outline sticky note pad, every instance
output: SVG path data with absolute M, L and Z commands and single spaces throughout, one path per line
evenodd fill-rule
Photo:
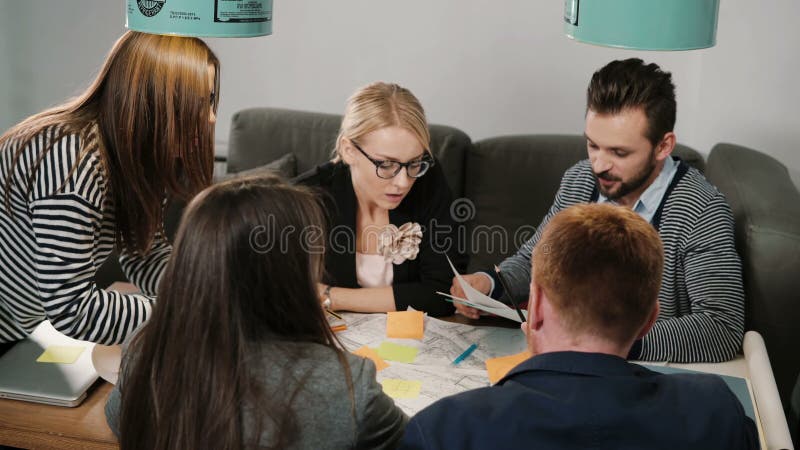
M 528 351 L 524 351 L 517 354 L 501 357 L 489 359 L 485 361 L 489 379 L 491 384 L 495 384 L 507 374 L 512 369 L 522 362 L 531 357 L 533 355 Z
M 414 347 L 405 346 L 387 342 L 383 342 L 377 349 L 377 354 L 382 358 L 388 360 L 406 363 L 410 363 L 414 361 L 417 355 L 418 349 Z
M 424 313 L 420 311 L 404 311 L 400 312 L 387 312 L 387 337 L 394 338 L 423 339 L 424 333 L 423 329 L 424 325 Z
M 367 358 L 373 361 L 376 367 L 377 371 L 382 370 L 389 366 L 378 354 L 375 350 L 371 348 L 366 346 L 362 346 L 362 347 L 352 352 L 353 354 Z
M 79 346 L 50 346 L 37 358 L 36 362 L 47 363 L 74 364 L 85 349 L 85 347 Z
M 384 391 L 387 395 L 395 399 L 409 399 L 418 397 L 420 393 L 422 384 L 420 381 L 395 379 L 384 379 L 381 383 Z

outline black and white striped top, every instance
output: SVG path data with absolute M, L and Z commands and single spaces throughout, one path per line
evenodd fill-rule
M 735 249 L 733 214 L 723 195 L 705 179 L 701 173 L 682 162 L 652 222 L 658 230 L 663 243 L 665 255 L 664 269 L 659 297 L 660 307 L 659 321 L 641 342 L 640 353 L 630 355 L 641 360 L 683 362 L 718 362 L 732 359 L 741 347 L 744 331 L 744 296 L 740 261 Z M 565 173 L 553 204 L 532 238 L 521 247 L 518 252 L 501 263 L 501 267 L 508 279 L 510 290 L 515 299 L 527 300 L 531 273 L 531 254 L 545 226 L 556 213 L 575 204 L 592 202 L 597 199 L 596 182 L 588 160 L 583 160 L 572 167 Z
M 32 189 L 26 194 L 27 181 L 38 156 L 57 135 L 58 128 L 50 127 L 38 135 L 25 149 L 12 175 L 15 180 L 10 193 L 10 212 L 0 206 L 0 343 L 25 338 L 42 320 L 49 319 L 58 331 L 75 338 L 105 344 L 119 343 L 149 316 L 158 281 L 171 252 L 171 247 L 163 236 L 158 236 L 152 249 L 143 257 L 121 252 L 120 263 L 129 280 L 141 289 L 145 295 L 127 295 L 98 289 L 94 281 L 96 271 L 108 257 L 115 245 L 115 219 L 113 202 L 109 195 L 111 186 L 99 157 L 97 127 L 90 132 L 83 143 L 77 135 L 68 135 L 58 140 L 44 158 L 37 171 Z M 12 169 L 10 165 L 19 143 L 11 139 L 0 150 L 0 186 L 4 186 Z

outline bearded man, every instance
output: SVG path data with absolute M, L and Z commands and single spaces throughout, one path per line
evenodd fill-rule
M 646 220 L 658 231 L 664 246 L 664 267 L 659 297 L 660 312 L 653 328 L 632 346 L 629 359 L 681 362 L 719 362 L 732 359 L 741 348 L 744 331 L 744 296 L 740 261 L 734 245 L 734 222 L 732 212 L 723 195 L 697 170 L 671 155 L 676 143 L 674 128 L 676 113 L 675 89 L 670 73 L 662 71 L 656 64 L 644 64 L 641 59 L 627 59 L 610 63 L 593 74 L 588 88 L 585 127 L 588 157 L 567 170 L 551 207 L 534 236 L 513 255 L 500 264 L 511 297 L 520 303 L 528 299 L 531 276 L 531 259 L 545 226 L 559 211 L 580 203 L 609 203 L 629 208 Z M 494 271 L 488 270 L 464 276 L 473 287 L 500 300 L 508 300 Z M 458 304 L 457 312 L 472 318 L 480 317 L 476 309 Z M 463 298 L 464 294 L 455 279 L 450 293 Z

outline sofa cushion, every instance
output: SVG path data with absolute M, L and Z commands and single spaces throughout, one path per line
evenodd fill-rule
M 302 173 L 330 159 L 334 148 L 342 116 L 338 115 L 272 108 L 255 108 L 240 111 L 233 115 L 229 142 L 228 173 L 234 173 L 266 164 L 288 153 L 294 153 L 297 159 L 297 174 Z M 452 127 L 431 124 L 431 150 L 441 165 L 450 186 L 456 197 L 463 194 L 464 160 L 467 149 L 471 146 L 471 141 L 466 134 Z
M 514 253 L 519 246 L 531 237 L 551 206 L 562 176 L 567 169 L 577 162 L 587 157 L 586 139 L 579 135 L 517 135 L 491 138 L 476 142 L 467 154 L 465 195 L 473 212 L 472 217 L 463 214 L 456 219 L 471 219 L 467 244 L 471 248 L 466 250 L 471 254 L 470 270 L 485 268 Z M 672 153 L 698 169 L 703 170 L 703 158 L 699 153 L 688 147 L 678 144 Z
M 764 338 L 780 395 L 788 413 L 790 392 L 800 371 L 800 360 L 796 346 L 800 339 L 800 257 L 800 194 L 793 183 L 785 166 L 773 158 L 749 148 L 731 144 L 718 144 L 711 151 L 707 165 L 707 177 L 724 194 L 733 211 L 735 223 L 736 246 L 743 263 L 743 277 L 746 300 L 746 329 L 758 331 Z
M 233 115 L 229 140 L 228 173 L 234 173 L 264 165 L 271 162 L 288 153 L 294 153 L 297 159 L 297 172 L 302 173 L 330 158 L 341 119 L 339 115 L 271 108 L 254 108 L 240 111 Z
M 227 174 L 222 178 L 223 180 L 237 177 L 258 176 L 277 175 L 285 179 L 290 179 L 294 177 L 298 174 L 297 167 L 297 159 L 294 153 L 288 153 L 271 162 L 254 168 Z

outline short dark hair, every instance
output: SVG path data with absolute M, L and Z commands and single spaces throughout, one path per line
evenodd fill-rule
M 626 109 L 642 107 L 648 120 L 647 137 L 654 147 L 665 135 L 674 129 L 676 118 L 676 110 L 675 89 L 670 72 L 665 72 L 655 63 L 646 64 L 637 57 L 624 60 L 614 60 L 593 74 L 587 92 L 587 109 L 600 114 L 616 114 Z
M 554 308 L 559 311 L 564 324 L 574 333 L 591 333 L 621 343 L 636 336 L 655 307 L 660 287 L 663 268 L 663 246 L 656 229 L 636 213 L 625 207 L 595 203 L 572 206 L 556 214 L 545 227 L 537 247 L 545 250 L 534 252 L 532 260 L 533 280 L 544 289 Z

